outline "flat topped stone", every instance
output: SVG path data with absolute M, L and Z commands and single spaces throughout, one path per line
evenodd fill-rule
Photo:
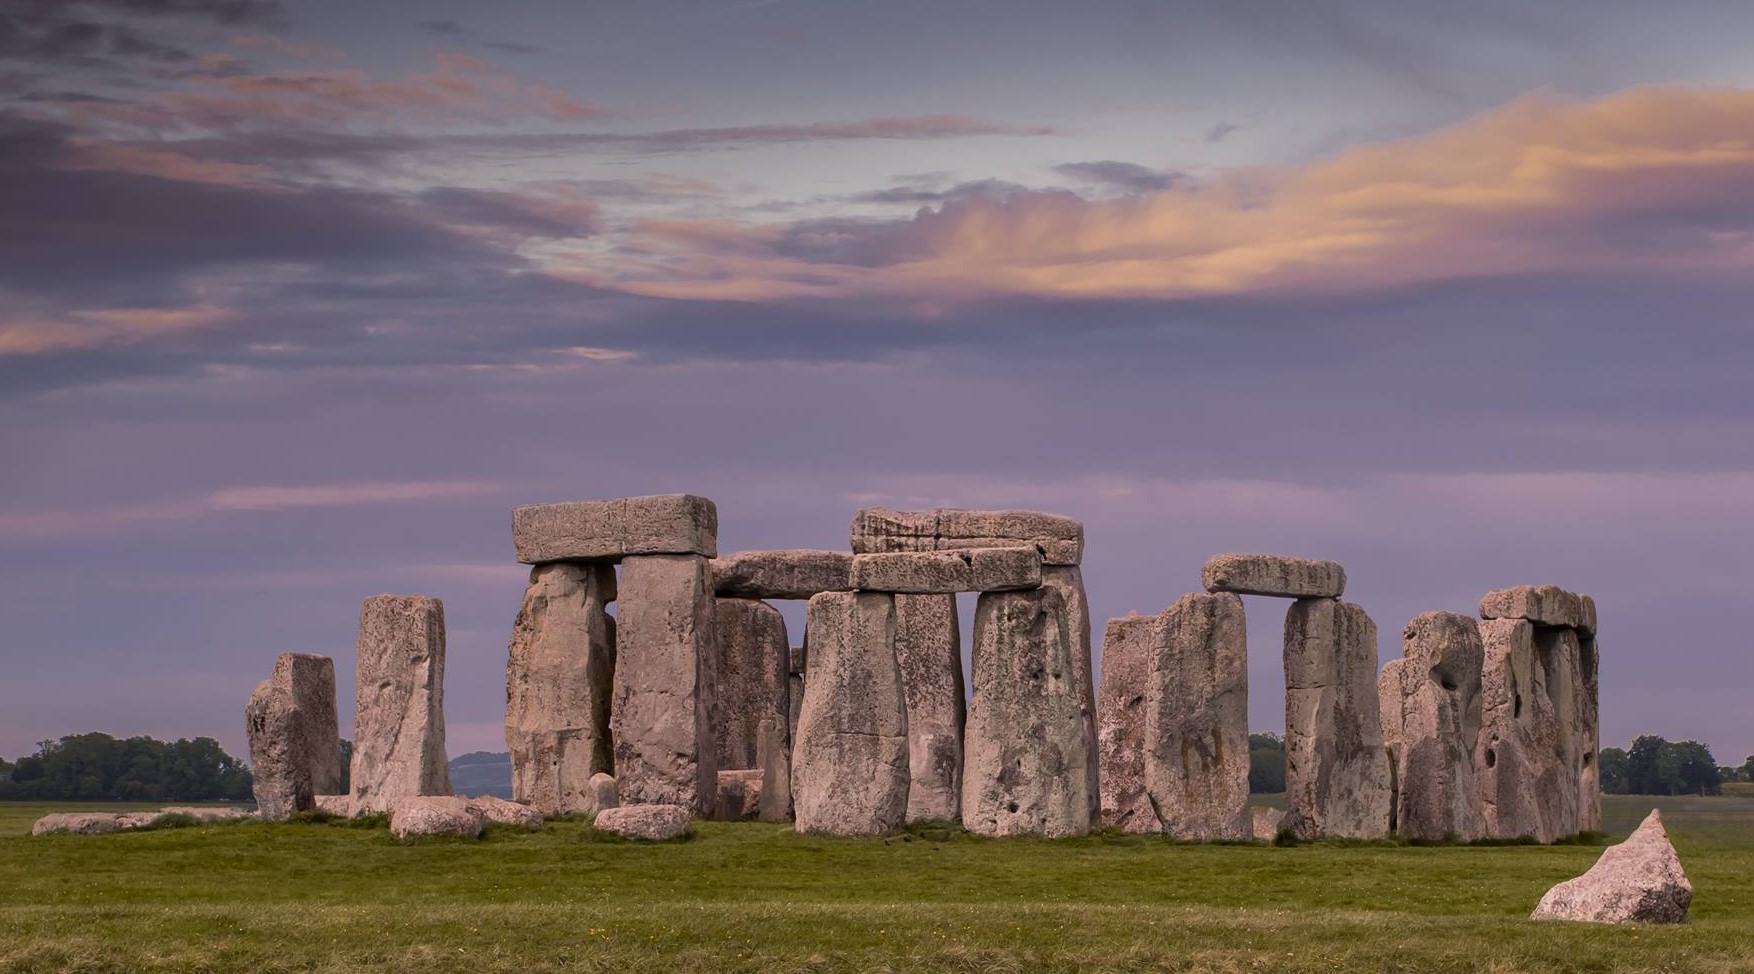
M 593 500 L 522 506 L 513 509 L 513 534 L 519 562 L 530 564 L 566 560 L 591 561 L 617 561 L 628 555 L 669 554 L 694 554 L 710 557 L 717 556 L 717 511 L 711 499 L 689 494 L 673 494 L 602 500 Z
M 1603 923 L 1687 923 L 1693 891 L 1662 824 L 1659 811 L 1654 810 L 1624 842 L 1605 849 L 1595 865 L 1581 876 L 1556 885 L 1546 893 L 1532 915 L 1531 919 L 1556 919 Z
M 1084 542 L 1083 524 L 1076 519 L 1042 512 L 1013 510 L 991 512 L 950 508 L 911 513 L 871 507 L 856 512 L 852 526 L 852 547 L 855 554 L 907 551 L 919 552 L 1004 547 L 1036 548 L 1046 565 L 1076 565 L 1081 562 Z
M 852 590 L 849 580 L 853 555 L 849 552 L 803 549 L 740 551 L 722 558 L 715 558 L 711 564 L 716 594 L 720 596 L 753 599 L 808 599 L 822 592 Z
M 671 804 L 647 804 L 615 807 L 603 810 L 597 814 L 592 824 L 595 829 L 629 838 L 650 841 L 661 841 L 683 837 L 692 833 L 691 814 L 688 808 Z
M 1039 588 L 1042 582 L 1042 558 L 1034 548 L 1001 547 L 930 552 L 891 552 L 854 555 L 852 561 L 851 583 L 855 590 L 910 594 L 946 594 Z
M 1492 590 L 1483 597 L 1479 609 L 1483 619 L 1524 619 L 1538 625 L 1573 628 L 1591 637 L 1595 634 L 1597 626 L 1596 606 L 1593 598 L 1561 589 L 1553 585 L 1521 586 Z
M 1293 598 L 1338 598 L 1343 594 L 1346 582 L 1345 570 L 1338 562 L 1275 555 L 1226 553 L 1213 556 L 1202 568 L 1202 584 L 1206 591 Z

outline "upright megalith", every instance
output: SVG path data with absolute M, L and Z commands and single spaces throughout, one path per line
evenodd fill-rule
M 1086 788 L 1091 803 L 1090 816 L 1093 822 L 1098 820 L 1101 808 L 1100 765 L 1096 716 L 1096 689 L 1093 671 L 1092 622 L 1080 565 L 1047 565 L 1042 568 L 1042 585 L 1057 591 L 1063 599 L 1066 609 L 1075 683 L 1084 707 L 1085 719 L 1085 736 L 1088 746 L 1085 766 L 1087 777 Z
M 420 596 L 379 595 L 364 600 L 361 611 L 356 670 L 356 713 L 351 771 L 355 813 L 388 812 L 403 799 L 422 796 L 445 796 L 451 793 L 445 746 L 443 699 L 446 630 L 441 600 Z
M 1107 622 L 1102 649 L 1101 684 L 1097 706 L 1098 746 L 1100 773 L 1100 826 L 1137 834 L 1159 833 L 1161 826 L 1146 790 L 1146 701 L 1152 665 L 1162 639 L 1162 617 L 1133 614 Z
M 910 783 L 907 821 L 958 820 L 960 812 L 965 702 L 957 608 L 954 595 L 896 595 L 895 653 L 907 709 Z
M 1448 838 L 1470 841 L 1486 835 L 1486 826 L 1473 776 L 1473 762 L 1480 731 L 1484 647 L 1474 619 L 1448 612 L 1426 612 L 1411 620 L 1403 631 L 1404 654 L 1398 666 L 1386 667 L 1379 679 L 1385 735 L 1394 758 L 1396 832 L 1405 838 L 1437 840 Z
M 1089 714 L 1078 683 L 1071 618 L 1064 597 L 1053 587 L 982 595 L 977 603 L 972 660 L 973 694 L 967 717 L 963 787 L 963 823 L 970 832 L 991 836 L 1018 835 L 1066 836 L 1087 834 L 1091 820 Z
M 1332 598 L 1309 597 L 1296 600 L 1286 615 L 1284 647 L 1286 686 L 1287 827 L 1297 838 L 1384 838 L 1389 834 L 1391 771 L 1383 741 L 1376 673 L 1376 626 L 1361 607 Z
M 789 644 L 783 615 L 768 603 L 754 599 L 718 597 L 714 604 L 717 724 L 715 732 L 717 766 L 720 771 L 760 769 L 760 728 L 771 718 L 782 731 L 786 727 L 789 708 Z
M 807 650 L 806 646 L 795 646 L 790 648 L 788 685 L 789 705 L 787 732 L 787 738 L 794 747 L 797 740 L 798 726 L 804 696 Z
M 1543 816 L 1537 784 L 1545 758 L 1538 744 L 1535 683 L 1534 625 L 1523 619 L 1492 619 L 1478 623 L 1483 645 L 1482 720 L 1475 756 L 1475 784 L 1488 834 L 1501 838 L 1531 837 L 1544 842 L 1555 838 Z
M 707 498 L 686 494 L 672 494 L 604 500 L 593 500 L 520 506 L 513 510 L 513 535 L 519 561 L 530 564 L 558 561 L 618 561 L 625 557 L 640 555 L 693 554 L 709 558 L 717 556 L 717 507 Z
M 330 657 L 286 652 L 278 657 L 272 677 L 255 688 L 246 706 L 246 723 L 258 816 L 267 820 L 285 820 L 300 812 L 314 810 L 315 796 L 339 791 L 341 779 L 340 752 L 334 666 Z
M 851 590 L 850 578 L 852 555 L 848 552 L 825 550 L 782 549 L 738 552 L 712 561 L 715 590 L 718 596 L 751 599 L 808 599 L 822 592 Z
M 615 570 L 610 564 L 559 562 L 534 566 L 514 627 L 508 655 L 505 736 L 511 762 L 514 799 L 550 815 L 596 812 L 597 808 L 590 781 L 595 774 L 612 772 L 613 762 L 609 723 L 615 660 L 615 622 L 605 609 L 616 597 Z
M 1283 556 L 1256 554 L 1218 554 L 1208 560 L 1202 570 L 1202 584 L 1207 591 L 1295 598 L 1338 598 L 1345 593 L 1346 573 L 1338 562 Z
M 875 835 L 895 831 L 905 824 L 909 798 L 908 715 L 895 650 L 897 627 L 895 597 L 882 592 L 822 593 L 812 598 L 808 606 L 809 668 L 791 771 L 796 830 L 822 835 Z
M 1164 834 L 1182 840 L 1249 839 L 1253 833 L 1247 808 L 1249 763 L 1246 626 L 1242 599 L 1231 593 L 1185 595 L 1162 614 L 1147 676 L 1144 725 L 1146 793 Z
M 716 653 L 712 580 L 707 558 L 694 554 L 628 556 L 621 563 L 618 600 L 616 670 L 610 717 L 615 773 L 622 805 L 667 804 L 682 806 L 704 816 L 712 813 L 717 789 L 717 749 L 713 736 Z

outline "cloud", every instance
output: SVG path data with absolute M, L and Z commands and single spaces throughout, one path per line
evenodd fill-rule
M 1061 164 L 1054 167 L 1055 172 L 1088 183 L 1130 194 L 1168 190 L 1177 180 L 1187 178 L 1184 174 L 1153 169 L 1134 163 L 1107 160 Z
M 1208 143 L 1218 143 L 1234 132 L 1239 130 L 1240 126 L 1225 121 L 1221 121 L 1208 129 L 1204 136 L 1204 140 Z

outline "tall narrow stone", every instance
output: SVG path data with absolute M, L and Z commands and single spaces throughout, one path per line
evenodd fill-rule
M 1400 799 L 1400 763 L 1403 752 L 1402 728 L 1402 709 L 1403 701 L 1402 674 L 1407 662 L 1404 658 L 1395 658 L 1387 662 L 1379 673 L 1377 684 L 1384 745 L 1388 757 L 1390 773 L 1390 785 L 1391 831 L 1397 831 L 1398 824 L 1394 818 Z
M 1522 619 L 1491 619 L 1477 623 L 1483 641 L 1482 723 L 1475 756 L 1475 782 L 1488 834 L 1501 838 L 1531 837 L 1549 842 L 1536 791 L 1541 755 L 1535 750 L 1536 716 L 1534 625 Z
M 613 762 L 609 727 L 610 701 L 615 665 L 615 623 L 605 608 L 616 596 L 615 572 L 612 565 L 558 562 L 533 567 L 508 652 L 505 736 L 512 766 L 513 798 L 550 815 L 596 812 L 596 799 L 589 782 L 595 774 L 612 772 Z
M 954 595 L 897 595 L 895 652 L 907 708 L 910 783 L 907 821 L 959 819 L 965 702 L 956 600 Z
M 1068 631 L 1077 687 L 1085 714 L 1085 736 L 1088 746 L 1085 768 L 1087 779 L 1085 785 L 1090 801 L 1090 821 L 1097 821 L 1101 810 L 1100 765 L 1096 719 L 1096 688 L 1093 674 L 1092 625 L 1087 595 L 1082 580 L 1081 568 L 1077 565 L 1047 565 L 1042 570 L 1042 584 L 1059 592 L 1068 612 Z
M 807 649 L 803 646 L 791 647 L 790 656 L 788 687 L 789 699 L 788 728 L 788 739 L 794 747 L 797 740 L 798 726 L 804 696 Z M 808 642 L 808 633 L 803 638 Z
M 1361 607 L 1330 598 L 1299 598 L 1288 611 L 1285 625 L 1284 658 L 1286 679 L 1287 827 L 1297 838 L 1385 838 L 1388 833 L 1390 814 L 1390 769 L 1384 744 L 1377 686 L 1376 627 Z
M 701 816 L 710 815 L 717 791 L 716 748 L 713 739 L 715 664 L 712 580 L 706 558 L 698 555 L 651 555 L 626 558 L 622 563 L 617 614 L 617 661 L 610 719 L 616 777 L 621 805 L 666 804 L 682 806 Z
M 356 712 L 351 777 L 356 813 L 389 811 L 401 799 L 419 796 L 444 796 L 452 793 L 446 757 L 443 706 L 445 628 L 442 602 L 423 596 L 379 595 L 365 600 L 361 611 L 356 674 Z
M 1249 839 L 1253 828 L 1247 811 L 1249 759 L 1247 712 L 1247 649 L 1244 607 L 1237 594 L 1186 594 L 1162 614 L 1162 634 L 1148 674 L 1145 713 L 1145 781 L 1148 795 L 1165 835 L 1184 840 Z
M 314 808 L 314 796 L 339 791 L 341 776 L 334 662 L 328 657 L 306 654 L 289 653 L 279 655 L 272 677 L 255 688 L 245 709 L 254 793 L 261 819 L 283 820 Z
M 773 718 L 781 729 L 786 728 L 789 709 L 789 646 L 783 614 L 764 601 L 740 598 L 718 598 L 715 603 L 716 699 L 718 717 L 715 733 L 718 770 L 760 769 L 760 729 L 763 721 Z
M 1579 702 L 1578 707 L 1580 759 L 1578 825 L 1580 831 L 1601 831 L 1601 793 L 1599 771 L 1599 696 L 1598 673 L 1599 662 L 1597 637 L 1593 634 L 1579 633 Z
M 875 835 L 894 831 L 905 825 L 910 787 L 907 709 L 895 652 L 897 624 L 894 596 L 880 593 L 823 593 L 811 598 L 808 610 L 809 668 L 792 765 L 792 788 L 796 826 L 799 832 L 829 835 Z
M 1101 685 L 1097 708 L 1100 779 L 1100 825 L 1142 835 L 1159 832 L 1162 828 L 1146 790 L 1146 701 L 1152 664 L 1162 640 L 1162 617 L 1134 615 L 1108 621 L 1102 648 Z
M 1089 715 L 1078 681 L 1073 616 L 1057 587 L 1045 586 L 1038 590 L 983 594 L 977 603 L 973 657 L 973 696 L 967 719 L 963 792 L 963 822 L 968 831 L 989 836 L 1018 835 L 1068 836 L 1088 833 L 1091 817 Z
M 1536 625 L 1534 636 L 1537 692 L 1536 721 L 1536 746 L 1550 758 L 1540 767 L 1536 787 L 1545 826 L 1542 842 L 1575 835 L 1581 828 L 1579 788 L 1582 774 L 1582 681 L 1579 669 L 1581 650 L 1577 632 L 1569 628 L 1552 628 Z
M 784 723 L 770 717 L 762 720 L 759 726 L 759 756 L 762 784 L 758 815 L 762 822 L 784 822 L 793 819 L 793 807 L 790 762 L 790 741 Z
M 1471 841 L 1487 834 L 1473 775 L 1473 760 L 1480 729 L 1483 646 L 1474 619 L 1448 612 L 1428 612 L 1415 617 L 1404 629 L 1404 656 L 1398 675 L 1397 719 L 1385 717 L 1384 725 L 1398 724 L 1399 744 L 1395 747 L 1397 788 L 1395 818 L 1397 832 L 1405 838 L 1437 840 L 1447 838 Z

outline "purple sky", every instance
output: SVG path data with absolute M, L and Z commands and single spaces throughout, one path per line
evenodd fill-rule
M 1744 614 L 1754 579 L 1754 114 L 1754 5 L 1736 2 L 1406 3 L 964 3 L 648 2 L 637 4 L 256 2 L 252 0 L 0 0 L 0 756 L 76 731 L 216 737 L 241 754 L 243 700 L 285 650 L 333 654 L 348 701 L 359 599 L 383 591 L 441 596 L 448 611 L 450 752 L 502 748 L 503 659 L 525 572 L 512 561 L 508 509 L 519 503 L 689 490 L 718 501 L 722 548 L 843 547 L 857 507 L 1035 507 L 1083 518 L 1093 615 L 1156 612 L 1197 585 L 1200 564 L 1215 551 L 1267 551 L 1340 559 L 1390 658 L 1405 620 L 1429 608 L 1471 613 L 1487 588 L 1545 581 L 1593 594 L 1601 607 L 1603 744 L 1647 732 L 1706 741 L 1723 764 L 1754 753 L 1754 665 Z M 1281 729 L 1278 603 L 1250 599 L 1254 726 Z

